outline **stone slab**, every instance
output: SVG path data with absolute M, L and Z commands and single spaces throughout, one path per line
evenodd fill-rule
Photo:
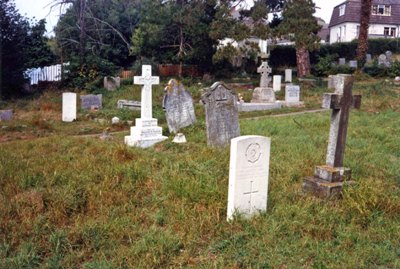
M 262 211 L 266 211 L 267 206 L 269 171 L 270 150 L 271 142 L 270 138 L 261 136 L 244 136 L 231 139 L 231 150 L 230 161 L 227 218 L 228 221 L 232 220 L 237 213 L 247 218 L 257 214 Z
M 239 112 L 261 111 L 267 110 L 280 109 L 282 108 L 282 103 L 278 101 L 277 102 L 271 103 L 240 103 L 238 104 L 238 108 Z
M 346 184 L 351 184 L 351 182 L 329 182 L 323 181 L 315 177 L 306 177 L 303 182 L 303 190 L 307 192 L 313 193 L 313 195 L 314 195 L 321 198 L 340 198 L 342 195 L 343 186 Z
M 254 89 L 252 98 L 251 103 L 274 103 L 276 100 L 275 93 L 273 89 L 272 88 L 262 87 L 258 87 Z
M 12 120 L 13 114 L 13 110 L 0 110 L 0 121 L 8 121 Z
M 94 108 L 101 109 L 102 107 L 102 94 L 95 95 L 91 94 L 87 95 L 82 95 L 80 96 L 81 104 L 81 109 L 89 110 Z
M 117 104 L 117 108 L 121 109 L 126 108 L 132 110 L 136 110 L 140 111 L 141 109 L 141 103 L 140 101 L 126 100 L 118 100 Z
M 329 182 L 333 182 L 350 181 L 351 177 L 351 169 L 343 167 L 332 167 L 328 165 L 323 165 L 321 166 L 317 166 L 315 170 L 314 176 L 321 179 Z

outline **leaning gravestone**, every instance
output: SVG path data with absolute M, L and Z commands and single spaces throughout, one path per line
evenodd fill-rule
M 13 115 L 13 111 L 11 110 L 0 110 L 0 121 L 9 121 L 11 120 Z
M 281 90 L 281 86 L 282 76 L 278 75 L 274 75 L 273 78 L 273 91 L 276 92 L 280 91 Z
M 285 69 L 285 82 L 287 82 L 291 83 L 292 81 L 292 69 Z
M 95 95 L 89 94 L 91 95 L 82 95 L 80 96 L 81 102 L 81 108 L 86 110 L 95 109 L 101 109 L 102 107 L 102 94 Z
M 63 93 L 62 98 L 62 121 L 67 122 L 71 122 L 75 120 L 76 120 L 77 100 L 77 95 L 76 93 L 66 92 L 68 93 Z
M 304 179 L 303 188 L 305 191 L 309 191 L 320 197 L 327 197 L 341 195 L 342 189 L 344 184 L 349 182 L 351 178 L 351 169 L 343 167 L 344 154 L 346 142 L 347 131 L 350 112 L 350 108 L 359 108 L 361 104 L 361 95 L 352 95 L 352 89 L 354 78 L 350 75 L 345 75 L 341 74 L 336 76 L 335 83 L 335 93 L 324 93 L 322 108 L 332 109 L 331 121 L 329 139 L 326 160 L 326 165 L 316 167 L 313 177 L 307 177 Z
M 235 214 L 241 214 L 245 217 L 248 218 L 262 211 L 265 211 L 267 207 L 268 185 L 269 173 L 270 147 L 271 142 L 270 138 L 261 136 L 241 136 L 231 140 L 231 154 L 230 159 L 229 184 L 227 214 L 227 221 L 232 220 Z
M 185 90 L 183 84 L 173 79 L 171 79 L 165 89 L 165 93 L 163 101 L 163 107 L 165 110 L 168 127 L 170 132 L 177 133 L 180 129 L 194 124 L 196 120 L 193 103 L 193 100 L 189 92 Z
M 120 87 L 121 78 L 119 77 L 104 77 L 104 82 L 103 80 L 104 88 L 110 91 L 113 91 Z
M 159 84 L 159 77 L 153 76 L 152 75 L 151 65 L 142 65 L 142 76 L 134 76 L 134 84 L 142 85 L 141 96 L 141 118 L 135 118 L 135 126 L 131 127 L 131 131 L 130 136 L 125 136 L 124 141 L 128 146 L 135 146 L 145 148 L 152 146 L 157 143 L 165 140 L 168 138 L 162 135 L 162 127 L 158 127 L 158 120 L 152 117 L 152 85 Z
M 237 96 L 232 90 L 227 88 L 222 82 L 216 82 L 202 95 L 201 99 L 205 106 L 207 136 L 208 146 L 224 146 L 230 143 L 230 139 L 240 136 L 240 129 L 238 115 Z

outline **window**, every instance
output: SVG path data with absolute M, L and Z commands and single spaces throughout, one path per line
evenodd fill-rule
M 391 6 L 389 5 L 374 5 L 372 6 L 372 10 L 371 14 L 373 15 L 388 16 L 392 15 L 391 14 Z
M 384 36 L 387 37 L 396 37 L 396 28 L 394 27 L 388 28 L 390 27 L 384 27 Z
M 345 14 L 345 10 L 346 6 L 345 3 L 343 6 L 342 4 L 339 8 L 339 16 L 343 16 Z
M 358 39 L 360 32 L 360 27 L 358 24 L 356 27 L 356 36 Z

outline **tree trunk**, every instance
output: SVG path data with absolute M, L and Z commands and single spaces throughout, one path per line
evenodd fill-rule
M 361 5 L 361 15 L 360 28 L 358 40 L 357 54 L 358 68 L 361 69 L 363 65 L 364 67 L 366 55 L 368 48 L 368 31 L 370 18 L 371 14 L 371 10 L 372 0 L 363 0 Z
M 84 14 L 85 10 L 85 1 L 87 0 L 80 0 L 79 20 L 80 32 L 79 54 L 79 56 L 80 65 L 81 69 L 84 63 L 85 51 L 86 41 L 85 22 Z
M 297 48 L 296 51 L 297 66 L 298 72 L 298 76 L 301 77 L 307 76 L 310 75 L 311 71 L 310 62 L 309 52 L 307 48 L 305 47 L 301 47 L 303 48 Z

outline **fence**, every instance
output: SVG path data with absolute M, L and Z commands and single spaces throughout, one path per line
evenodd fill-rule
M 36 85 L 40 81 L 60 81 L 61 79 L 61 75 L 62 69 L 61 64 L 57 64 L 57 65 L 48 66 L 41 68 L 33 68 L 29 69 L 24 72 L 25 77 L 30 79 L 30 84 L 32 85 Z M 65 62 L 64 66 L 68 66 L 70 64 Z

